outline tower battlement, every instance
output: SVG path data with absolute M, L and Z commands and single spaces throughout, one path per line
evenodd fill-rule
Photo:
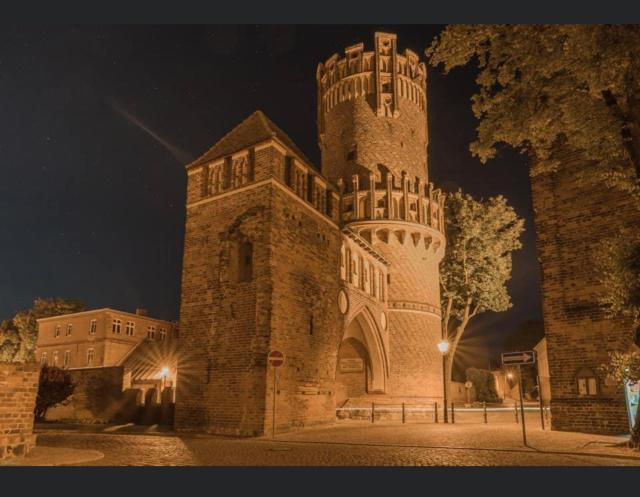
M 363 42 L 345 49 L 345 57 L 341 58 L 336 53 L 318 66 L 316 74 L 318 91 L 318 132 L 322 141 L 326 115 L 336 106 L 346 101 L 372 95 L 375 103 L 376 115 L 398 117 L 399 112 L 398 98 L 404 98 L 426 113 L 426 82 L 427 76 L 426 67 L 417 54 L 409 49 L 405 49 L 404 55 L 397 54 L 396 35 L 378 32 L 375 36 L 375 51 L 365 51 Z
M 332 183 L 337 184 L 339 179 L 347 182 L 354 173 L 363 176 L 372 171 L 379 181 L 384 180 L 381 171 L 389 171 L 399 178 L 404 174 L 428 183 L 426 147 L 428 142 L 427 126 L 426 67 L 415 52 L 405 49 L 404 55 L 398 54 L 396 34 L 377 32 L 374 37 L 374 51 L 365 51 L 363 42 L 346 48 L 344 58 L 335 54 L 317 67 L 317 116 L 318 140 L 322 157 L 322 172 Z

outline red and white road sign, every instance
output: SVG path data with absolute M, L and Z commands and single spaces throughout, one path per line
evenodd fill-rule
M 279 351 L 275 350 L 274 350 L 269 353 L 268 357 L 268 361 L 270 365 L 276 368 L 279 367 L 284 364 L 285 360 L 285 357 L 283 353 Z

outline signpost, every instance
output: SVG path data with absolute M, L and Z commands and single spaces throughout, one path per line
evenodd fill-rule
M 521 412 L 523 444 L 527 446 L 525 422 L 525 417 L 523 399 L 523 388 L 521 366 L 529 364 L 535 364 L 536 355 L 534 351 L 521 351 L 519 352 L 515 352 L 503 353 L 501 357 L 503 366 L 511 366 L 516 365 L 518 369 L 519 391 L 520 408 Z
M 285 355 L 281 352 L 276 350 L 272 350 L 268 355 L 268 363 L 272 366 L 273 370 L 273 401 L 272 424 L 272 438 L 276 437 L 275 436 L 276 410 L 277 379 L 277 369 L 284 364 L 285 360 Z
M 466 397 L 467 403 L 466 401 L 465 407 L 469 407 L 471 406 L 471 402 L 470 397 L 471 389 L 473 386 L 472 382 L 470 381 L 466 381 L 465 386 L 464 384 L 466 391 Z

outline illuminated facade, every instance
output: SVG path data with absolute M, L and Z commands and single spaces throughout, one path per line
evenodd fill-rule
M 188 178 L 180 327 L 181 341 L 180 385 L 176 403 L 176 428 L 257 436 L 270 430 L 273 400 L 273 377 L 265 359 L 270 350 L 281 350 L 287 359 L 278 372 L 276 424 L 282 430 L 333 420 L 337 406 L 380 398 L 440 400 L 442 389 L 441 357 L 436 346 L 441 337 L 438 265 L 445 251 L 443 208 L 445 196 L 428 181 L 426 67 L 412 51 L 397 52 L 396 35 L 376 32 L 373 51 L 365 51 L 362 43 L 346 48 L 344 57 L 334 55 L 317 67 L 317 121 L 322 173 L 318 172 L 288 136 L 258 110 L 187 167 Z

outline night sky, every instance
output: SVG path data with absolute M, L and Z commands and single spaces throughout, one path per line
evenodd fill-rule
M 399 51 L 409 48 L 421 55 L 442 26 L 341 26 L 5 27 L 0 34 L 0 319 L 10 318 L 17 310 L 29 307 L 35 297 L 64 297 L 80 299 L 90 307 L 111 307 L 132 312 L 137 306 L 147 308 L 153 317 L 178 319 L 186 176 L 183 165 L 203 152 L 254 110 L 261 109 L 292 138 L 315 164 L 320 164 L 315 125 L 316 109 L 315 74 L 317 63 L 361 40 L 371 50 L 375 30 L 397 32 Z M 460 187 L 477 197 L 503 194 L 526 221 L 524 248 L 515 254 L 511 289 L 514 306 L 509 312 L 483 315 L 470 324 L 468 344 L 491 344 L 495 354 L 502 336 L 527 319 L 541 319 L 540 286 L 526 159 L 507 149 L 486 166 L 470 155 L 467 144 L 475 138 L 475 121 L 468 102 L 475 88 L 473 66 L 442 75 L 440 71 L 429 68 L 428 94 L 430 178 L 447 192 Z

